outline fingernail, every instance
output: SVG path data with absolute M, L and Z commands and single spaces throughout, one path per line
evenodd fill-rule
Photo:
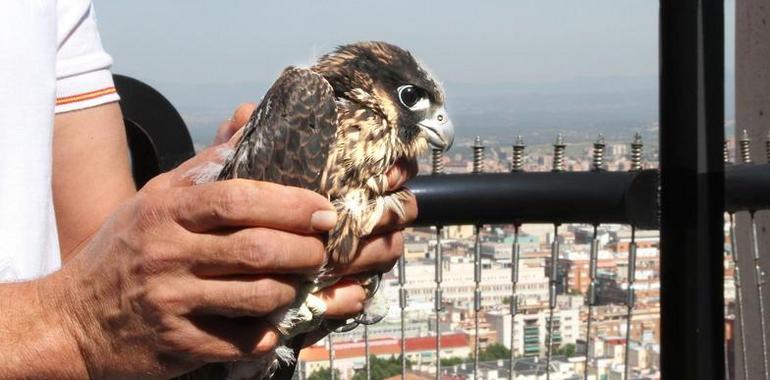
M 321 210 L 313 213 L 311 217 L 311 226 L 314 230 L 319 231 L 325 232 L 330 230 L 336 225 L 337 221 L 337 215 L 335 211 L 327 210 Z

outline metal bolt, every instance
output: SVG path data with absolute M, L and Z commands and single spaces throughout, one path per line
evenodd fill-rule
M 443 150 L 439 148 L 432 148 L 432 174 L 436 175 L 437 174 L 444 174 L 443 154 Z
M 604 136 L 600 133 L 597 139 L 593 145 L 593 152 L 592 171 L 600 171 L 604 170 L 604 158 L 606 145 Z
M 519 172 L 523 171 L 524 157 L 524 151 L 525 147 L 522 136 L 517 136 L 516 141 L 512 147 L 512 157 L 511 172 Z
M 555 144 L 553 145 L 554 149 L 553 166 L 552 172 L 561 172 L 565 170 L 564 166 L 565 156 L 565 150 L 566 146 L 564 143 L 562 134 L 558 134 Z
M 636 132 L 634 138 L 634 140 L 631 145 L 631 171 L 638 171 L 642 169 L 642 161 L 643 149 L 644 145 L 642 141 L 642 137 L 640 133 Z
M 747 131 L 747 130 L 743 129 L 741 139 L 739 140 L 739 144 L 742 163 L 747 164 L 752 164 L 753 162 L 751 158 L 751 140 Z
M 485 148 L 481 141 L 481 137 L 477 136 L 474 143 L 472 147 L 473 153 L 473 173 L 483 173 L 483 168 L 484 152 Z
M 725 165 L 730 165 L 731 163 L 729 155 L 729 144 L 728 140 L 725 140 L 723 146 L 723 158 Z

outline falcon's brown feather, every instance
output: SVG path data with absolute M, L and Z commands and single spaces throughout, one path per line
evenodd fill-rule
M 310 70 L 291 67 L 286 69 L 267 93 L 247 123 L 234 154 L 226 163 L 219 176 L 220 180 L 235 178 L 245 178 L 272 182 L 319 191 L 321 187 L 321 173 L 327 165 L 328 154 L 335 138 L 337 127 L 337 110 L 332 88 L 324 78 Z

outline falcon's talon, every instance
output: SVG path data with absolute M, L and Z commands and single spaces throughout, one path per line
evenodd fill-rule
M 364 307 L 364 311 L 355 318 L 355 321 L 361 324 L 368 325 L 374 324 L 382 320 L 388 313 L 389 306 L 387 300 L 383 294 L 378 292 L 379 287 L 381 283 L 382 275 L 383 274 L 379 273 L 375 276 L 370 277 L 370 282 L 366 285 L 369 290 L 369 296 L 365 302 Z
M 378 291 L 380 287 L 382 280 L 383 273 L 378 273 L 370 277 L 368 282 L 364 285 L 367 292 L 367 299 L 372 298 Z
M 387 315 L 376 315 L 372 317 L 367 313 L 363 312 L 354 318 L 355 322 L 361 325 L 372 325 L 380 322 Z
M 406 214 L 406 210 L 404 206 L 405 199 L 409 197 L 411 193 L 407 190 L 400 190 L 384 197 L 385 209 L 392 211 L 396 214 L 400 221 L 404 221 L 407 219 Z

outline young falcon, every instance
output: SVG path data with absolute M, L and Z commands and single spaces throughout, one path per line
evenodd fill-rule
M 295 353 L 288 347 L 290 339 L 318 328 L 323 319 L 325 305 L 311 293 L 335 283 L 331 270 L 349 262 L 357 251 L 360 238 L 370 233 L 384 212 L 390 210 L 403 216 L 402 202 L 408 194 L 403 190 L 389 193 L 386 171 L 401 159 L 411 160 L 427 150 L 428 144 L 447 150 L 453 142 L 454 131 L 444 106 L 445 99 L 442 88 L 408 51 L 384 42 L 362 42 L 343 46 L 320 58 L 316 64 L 308 69 L 293 67 L 285 69 L 251 116 L 231 157 L 226 161 L 218 179 L 247 178 L 311 189 L 329 197 L 338 211 L 338 223 L 328 235 L 326 264 L 319 275 L 308 279 L 308 285 L 291 308 L 268 318 L 282 335 L 284 346 L 256 362 L 227 363 L 220 374 L 227 379 L 261 379 L 270 377 L 280 364 L 292 364 Z

